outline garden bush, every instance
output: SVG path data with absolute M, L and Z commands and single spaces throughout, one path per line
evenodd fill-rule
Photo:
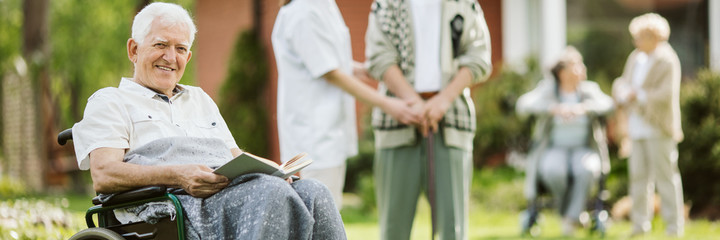
M 219 108 L 229 128 L 239 147 L 244 150 L 260 156 L 267 156 L 269 151 L 268 146 L 268 118 L 263 95 L 268 77 L 267 63 L 264 48 L 256 32 L 251 30 L 239 33 L 228 66 L 228 73 L 220 94 Z
M 510 68 L 502 67 L 499 74 L 473 89 L 473 95 L 477 116 L 477 129 L 474 141 L 474 151 L 473 155 L 475 167 L 480 167 L 486 164 L 495 165 L 499 162 L 504 162 L 505 154 L 512 150 L 524 152 L 528 149 L 531 125 L 525 120 L 518 118 L 515 112 L 515 103 L 520 96 L 534 87 L 537 82 L 543 77 L 536 61 L 531 57 L 527 64 L 528 70 L 524 73 L 520 73 Z
M 678 164 L 681 172 L 686 202 L 691 200 L 692 204 L 691 215 L 713 219 L 720 219 L 720 209 L 716 209 L 720 204 L 720 182 L 713 179 L 720 174 L 720 124 L 720 93 L 720 73 L 705 70 L 701 70 L 694 81 L 685 82 L 680 95 L 681 99 L 682 122 L 685 139 L 678 145 L 679 155 Z

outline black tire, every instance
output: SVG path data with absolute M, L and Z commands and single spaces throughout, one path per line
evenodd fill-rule
M 102 228 L 89 228 L 81 231 L 72 236 L 69 240 L 126 240 L 122 236 L 108 229 Z

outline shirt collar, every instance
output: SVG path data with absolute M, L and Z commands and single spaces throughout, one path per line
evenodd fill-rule
M 141 85 L 133 80 L 133 78 L 129 78 L 123 77 L 119 85 L 119 89 L 127 90 L 133 92 L 135 92 L 145 97 L 150 98 L 157 96 L 163 95 L 156 92 L 155 91 Z M 180 95 L 186 92 L 184 87 L 180 84 L 177 84 L 173 91 L 174 94 L 173 99 Z

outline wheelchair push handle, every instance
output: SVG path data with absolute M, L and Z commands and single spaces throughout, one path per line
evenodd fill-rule
M 58 134 L 57 140 L 60 145 L 65 145 L 68 141 L 73 139 L 72 132 L 72 128 L 69 128 L 64 130 Z

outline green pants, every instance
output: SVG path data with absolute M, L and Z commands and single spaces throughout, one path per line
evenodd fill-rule
M 376 196 L 379 211 L 380 231 L 381 239 L 390 240 L 398 240 L 409 239 L 418 199 L 421 190 L 428 192 L 427 138 L 423 138 L 417 145 L 385 149 L 377 149 L 374 165 Z M 472 155 L 471 151 L 445 146 L 442 139 L 441 134 L 434 134 L 433 145 L 435 175 L 436 231 L 440 239 L 467 239 L 469 194 L 472 177 Z

